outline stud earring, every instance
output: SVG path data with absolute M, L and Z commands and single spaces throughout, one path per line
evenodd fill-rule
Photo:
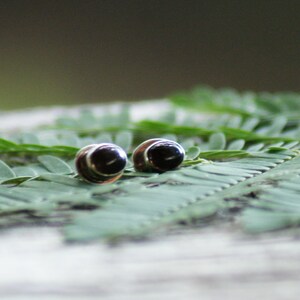
M 141 144 L 134 150 L 132 158 L 133 159 L 134 167 L 136 171 L 145 172 L 163 172 L 175 169 L 180 166 L 184 159 L 185 152 L 182 146 L 175 142 L 165 139 L 151 139 L 146 141 Z
M 102 143 L 100 144 L 95 144 L 89 145 L 81 149 L 77 154 L 75 160 L 75 164 L 77 171 L 78 175 L 86 181 L 94 183 L 111 183 L 115 181 L 120 178 L 125 168 L 127 161 L 127 156 L 124 150 L 118 146 L 113 144 L 107 143 Z

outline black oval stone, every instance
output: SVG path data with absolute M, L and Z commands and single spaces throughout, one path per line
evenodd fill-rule
M 147 155 L 149 163 L 154 170 L 161 171 L 166 171 L 171 170 L 176 168 L 183 162 L 184 156 L 184 151 L 181 146 L 174 142 L 170 141 L 162 141 L 155 144 L 148 149 Z
M 100 174 L 106 175 L 110 175 L 117 174 L 124 170 L 127 161 L 126 154 L 120 147 L 112 145 L 103 145 L 93 151 L 90 156 L 90 161 L 95 171 Z

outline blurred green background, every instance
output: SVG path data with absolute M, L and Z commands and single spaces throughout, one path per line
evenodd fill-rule
M 300 90 L 300 74 L 300 1 L 225 1 L 175 0 L 171 1 L 155 0 L 138 0 L 59 1 L 1 0 L 0 5 L 0 109 L 7 109 L 50 104 L 71 104 L 103 101 L 145 99 L 162 97 L 175 90 L 188 89 L 199 83 L 203 83 L 216 87 L 229 86 L 240 89 L 269 90 Z

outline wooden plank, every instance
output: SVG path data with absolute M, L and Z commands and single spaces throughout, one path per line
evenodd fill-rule
M 29 228 L 23 227 L 0 232 L 0 299 L 106 299 L 111 300 L 160 299 L 164 300 L 173 299 L 231 299 L 273 299 L 298 299 L 300 290 L 300 241 L 296 236 L 286 236 L 282 233 L 269 234 L 257 237 L 244 235 L 233 228 L 215 227 L 217 228 L 188 230 L 159 237 L 154 240 L 136 243 L 130 242 L 113 247 L 101 243 L 85 244 L 65 244 L 58 229 L 43 227 Z M 26 124 L 26 128 L 44 123 L 46 117 L 49 122 L 64 110 L 75 114 L 79 108 L 55 108 L 51 110 L 38 110 L 2 115 L 0 119 L 1 131 L 19 128 Z M 141 105 L 136 108 L 134 115 L 136 119 L 142 117 L 143 111 L 157 111 L 157 106 L 150 105 L 147 110 Z
M 149 241 L 137 243 L 127 243 L 113 247 L 103 244 L 94 243 L 87 245 L 65 245 L 58 230 L 51 228 L 23 228 L 10 230 L 1 234 L 0 259 L 0 299 L 10 296 L 24 296 L 40 298 L 45 295 L 67 299 L 75 296 L 79 299 L 92 299 L 97 296 L 103 299 L 200 299 L 255 299 L 263 297 L 267 299 L 297 299 L 300 289 L 299 285 L 300 275 L 300 241 L 292 237 L 270 234 L 263 237 L 246 237 L 237 232 L 221 229 L 207 229 L 187 231 Z

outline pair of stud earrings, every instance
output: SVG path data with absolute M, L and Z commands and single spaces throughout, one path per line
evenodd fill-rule
M 78 175 L 86 181 L 94 183 L 110 183 L 115 181 L 121 177 L 127 163 L 127 156 L 125 151 L 120 147 L 114 144 L 107 143 L 89 145 L 81 149 L 77 154 L 75 159 L 75 163 Z M 175 142 L 165 139 L 150 139 L 139 145 L 133 152 L 132 159 L 135 170 L 141 172 L 159 172 L 159 173 L 175 169 L 180 166 L 184 159 L 185 152 L 182 146 Z

